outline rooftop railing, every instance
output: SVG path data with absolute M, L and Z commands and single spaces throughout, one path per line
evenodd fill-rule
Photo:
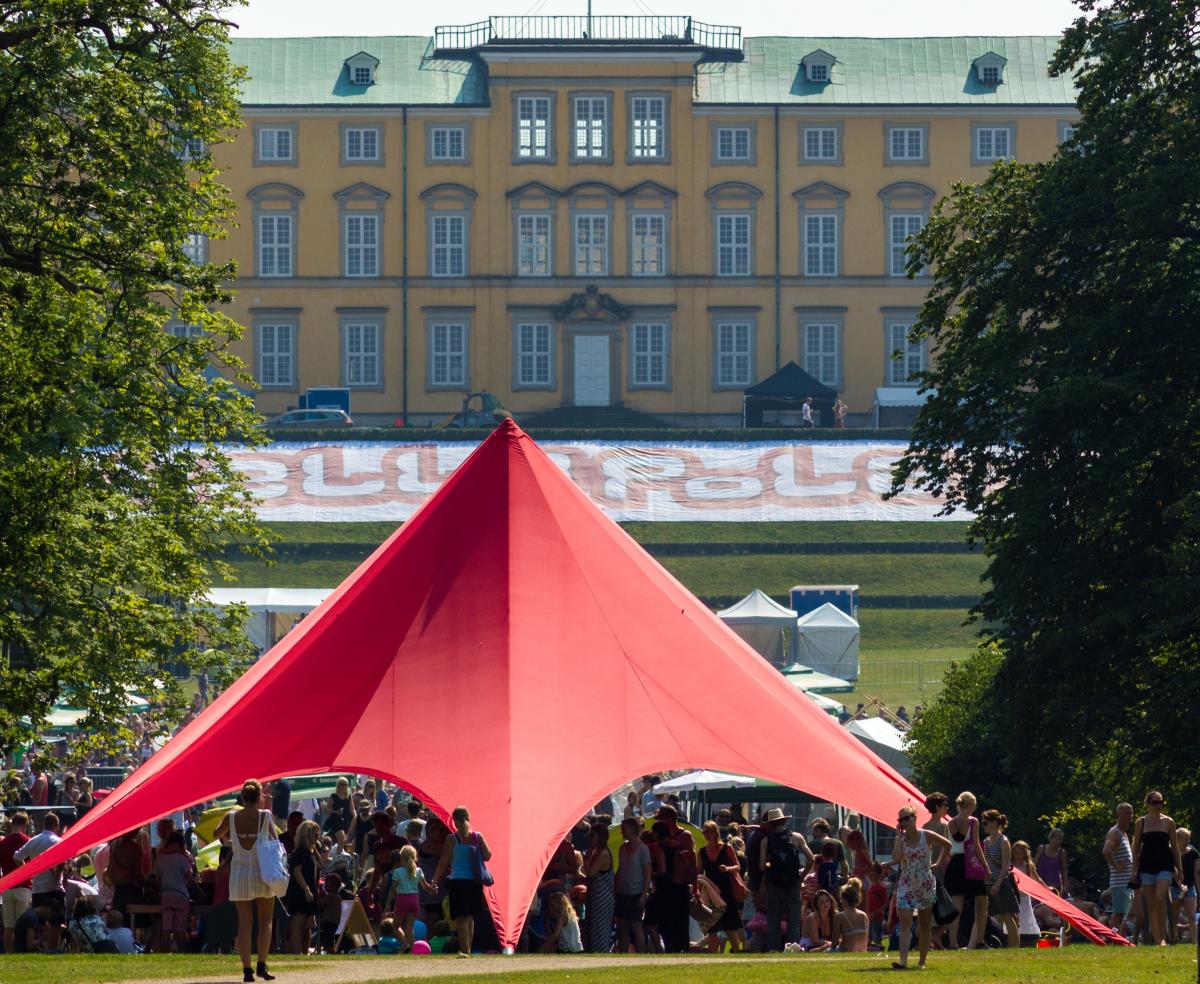
M 705 24 L 687 16 L 595 15 L 556 15 L 552 16 L 511 16 L 493 17 L 468 25 L 435 27 L 434 46 L 438 51 L 461 51 L 477 49 L 489 45 L 561 44 L 686 45 L 717 51 L 741 51 L 741 27 Z

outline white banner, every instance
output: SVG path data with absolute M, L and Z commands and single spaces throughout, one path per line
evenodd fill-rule
M 938 517 L 939 502 L 923 492 L 910 492 L 884 502 L 893 467 L 906 449 L 903 442 L 741 443 L 647 443 L 638 445 L 582 441 L 543 444 L 544 451 L 613 519 L 620 521 L 775 521 L 970 519 L 966 513 Z M 312 443 L 280 442 L 258 450 L 233 447 L 226 449 L 247 479 L 249 490 L 259 499 L 258 516 L 267 521 L 403 521 L 471 454 L 477 444 L 456 442 L 405 444 L 377 442 Z

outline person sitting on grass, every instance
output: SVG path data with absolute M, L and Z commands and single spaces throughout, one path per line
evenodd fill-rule
M 836 906 L 832 894 L 821 888 L 815 895 L 812 906 L 803 923 L 803 932 L 799 945 L 807 952 L 819 952 L 832 949 L 834 941 L 834 913 Z
M 71 935 L 81 951 L 87 953 L 118 953 L 118 949 L 108 935 L 104 920 L 99 916 L 92 900 L 88 898 L 81 898 L 76 901 L 69 925 Z
M 403 953 L 407 948 L 406 942 L 401 931 L 397 929 L 395 922 L 392 918 L 385 918 L 380 924 L 379 930 L 380 934 L 377 947 L 379 955 L 395 955 Z M 397 932 L 401 932 L 401 937 L 396 936 Z
M 842 908 L 834 917 L 834 938 L 836 948 L 843 952 L 866 952 L 869 932 L 869 921 L 866 913 L 858 908 L 862 895 L 861 881 L 853 877 L 842 887 L 840 892 Z
M 563 892 L 556 892 L 549 897 L 546 904 L 546 924 L 549 931 L 542 949 L 542 953 L 583 953 L 583 947 L 578 917 L 568 897 Z
M 111 909 L 105 916 L 106 927 L 108 936 L 121 954 L 132 954 L 138 952 L 138 948 L 133 936 L 132 930 L 125 925 L 124 917 L 119 910 Z

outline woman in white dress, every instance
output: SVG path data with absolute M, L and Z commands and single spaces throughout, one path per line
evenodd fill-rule
M 1035 947 L 1040 937 L 1040 927 L 1036 920 L 1032 898 L 1027 892 L 1020 892 L 1018 918 L 1020 945 L 1024 947 Z M 1039 874 L 1029 844 L 1021 840 L 1011 843 L 1011 861 L 1013 869 L 1035 881 L 1045 884 Z
M 256 975 L 267 982 L 276 979 L 268 971 L 265 959 L 271 944 L 275 898 L 270 888 L 262 879 L 257 853 L 258 839 L 262 837 L 277 839 L 271 811 L 258 809 L 262 792 L 260 782 L 250 779 L 245 782 L 241 791 L 241 808 L 230 812 L 220 821 L 215 836 L 223 842 L 228 838 L 232 851 L 229 886 L 229 897 L 236 905 L 238 917 L 237 945 L 246 984 L 253 984 Z M 258 959 L 256 971 L 251 971 L 251 928 L 256 912 L 258 920 L 257 949 Z

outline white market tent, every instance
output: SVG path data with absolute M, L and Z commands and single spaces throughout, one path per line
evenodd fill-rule
M 774 666 L 781 666 L 785 663 L 788 646 L 787 635 L 793 631 L 796 625 L 797 613 L 779 604 L 760 590 L 756 589 L 733 605 L 717 613 L 718 617 Z
M 797 619 L 792 647 L 792 659 L 811 667 L 815 671 L 847 680 L 857 680 L 860 671 L 859 660 L 860 628 L 858 622 L 833 604 L 827 603 Z
M 905 744 L 905 735 L 888 721 L 880 717 L 872 717 L 851 720 L 845 725 L 846 729 L 905 777 L 911 774 L 911 767 Z
M 845 709 L 844 705 L 821 693 L 810 691 L 805 691 L 806 696 L 813 701 L 827 713 L 835 716 L 841 714 Z
M 812 667 L 797 663 L 793 663 L 781 670 L 789 683 L 810 696 L 837 693 L 848 693 L 854 690 L 854 684 L 848 681 L 828 674 L 816 672 Z
M 248 637 L 262 653 L 270 648 L 299 619 L 295 617 L 286 620 L 286 625 L 277 624 L 276 615 L 302 616 L 315 609 L 331 594 L 333 589 L 285 588 L 213 588 L 208 593 L 208 601 L 217 608 L 237 604 L 245 605 L 251 613 L 245 628 Z
M 714 789 L 725 789 L 754 787 L 757 781 L 751 777 L 706 770 L 698 770 L 660 783 L 654 786 L 654 792 L 658 794 L 680 793 Z

